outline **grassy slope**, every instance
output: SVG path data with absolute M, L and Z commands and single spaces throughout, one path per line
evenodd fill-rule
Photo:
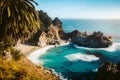
M 38 67 L 30 62 L 26 57 L 22 57 L 20 60 L 16 61 L 13 60 L 9 61 L 4 60 L 0 58 L 0 80 L 59 80 L 54 76 L 56 75 L 53 75 L 50 71 L 46 70 L 41 66 Z

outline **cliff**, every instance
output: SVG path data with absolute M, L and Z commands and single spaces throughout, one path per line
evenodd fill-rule
M 41 22 L 43 22 L 41 26 L 40 25 L 40 29 L 28 40 L 28 43 L 32 42 L 33 44 L 41 47 L 48 45 L 58 45 L 64 42 L 63 41 L 62 39 L 61 39 L 64 34 L 64 31 L 62 27 L 62 22 L 57 18 L 56 18 L 52 21 L 47 22 L 49 23 L 45 23 L 44 19 L 42 19 L 43 21 Z M 46 14 L 47 18 L 48 19 L 50 20 L 48 16 Z M 40 12 L 40 13 L 45 14 L 44 12 Z M 46 25 L 47 24 L 49 25 Z
M 43 31 L 39 37 L 38 44 L 38 46 L 43 46 L 51 44 L 55 45 L 56 44 L 61 44 L 61 39 L 59 33 L 59 28 L 57 26 L 51 25 L 49 26 L 51 27 L 49 27 L 47 32 L 45 32 Z

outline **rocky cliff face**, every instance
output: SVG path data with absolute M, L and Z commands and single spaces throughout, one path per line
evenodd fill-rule
M 104 64 L 99 68 L 97 73 L 96 80 L 120 80 L 120 63 L 116 64 L 112 64 L 111 62 L 107 62 Z
M 57 44 L 61 44 L 62 42 L 61 38 L 62 39 L 67 40 L 72 40 L 70 41 L 80 46 L 95 48 L 101 48 L 108 47 L 112 44 L 111 37 L 107 37 L 102 34 L 104 33 L 99 32 L 101 31 L 95 32 L 92 34 L 90 35 L 86 33 L 88 32 L 84 32 L 84 33 L 77 30 L 74 31 L 69 33 L 65 33 L 63 29 L 61 20 L 57 17 L 53 20 L 47 15 L 48 14 L 42 11 L 39 11 L 40 16 L 39 14 L 39 16 L 41 20 L 42 23 L 39 30 L 38 30 L 36 34 L 34 34 L 31 40 L 35 45 L 38 45 L 42 47 L 43 46 L 50 44 L 56 45 Z
M 40 18 L 42 22 L 42 23 L 39 30 L 31 37 L 32 38 L 28 40 L 29 44 L 31 42 L 35 45 L 41 46 L 42 47 L 50 44 L 54 45 L 58 45 L 64 42 L 61 40 L 61 39 L 64 34 L 64 31 L 62 27 L 62 21 L 61 23 L 60 19 L 56 18 L 52 21 L 51 19 L 45 12 L 41 11 L 38 13 L 42 14 L 40 16 Z
M 108 47 L 113 44 L 112 43 L 111 37 L 107 37 L 104 35 L 103 34 L 103 33 L 99 31 L 97 32 L 95 32 L 92 34 L 91 35 L 87 34 L 87 32 L 82 33 L 77 30 L 74 31 L 70 33 L 67 33 L 65 37 L 67 40 L 70 39 L 71 39 L 71 43 L 72 41 L 73 43 L 79 45 L 77 46 L 81 46 L 93 48 L 101 48 Z
M 38 44 L 40 46 L 44 46 L 50 44 L 60 44 L 61 39 L 59 35 L 59 28 L 56 26 L 52 25 L 48 28 L 48 32 L 44 32 L 44 30 L 39 37 Z

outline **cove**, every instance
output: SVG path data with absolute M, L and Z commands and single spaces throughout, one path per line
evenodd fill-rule
M 95 79 L 95 75 L 98 68 L 102 64 L 108 61 L 112 61 L 110 62 L 115 63 L 120 62 L 120 43 L 117 39 L 117 41 L 114 41 L 113 45 L 107 48 L 94 48 L 80 47 L 74 44 L 70 44 L 62 46 L 52 48 L 48 50 L 47 51 L 47 52 L 39 57 L 39 59 L 42 63 L 44 67 L 52 69 L 54 69 L 56 73 L 63 77 L 64 79 L 61 79 L 63 80 L 65 79 L 70 80 L 87 80 L 85 79 L 93 80 Z M 103 57 L 105 58 L 103 59 L 101 59 L 101 58 L 91 54 L 90 55 L 86 53 L 87 51 L 94 52 L 101 52 Z

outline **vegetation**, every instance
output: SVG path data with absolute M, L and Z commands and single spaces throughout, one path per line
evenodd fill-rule
M 51 73 L 49 73 L 45 72 L 45 71 L 42 67 L 38 67 L 35 65 L 34 65 L 24 57 L 25 58 L 22 58 L 18 61 L 11 60 L 11 61 L 4 60 L 0 58 L 0 80 L 57 80 L 56 76 L 55 78 L 54 75 Z
M 23 39 L 24 41 L 26 37 L 27 38 L 32 35 L 32 34 L 36 32 L 40 25 L 40 21 L 38 12 L 35 9 L 33 4 L 34 2 L 37 6 L 37 3 L 33 0 L 14 0 L 16 1 L 10 0 L 0 0 L 0 12 L 1 10 L 0 17 L 0 52 L 6 51 L 4 52 L 7 52 L 5 53 L 10 52 L 15 60 L 18 59 L 19 59 L 20 55 L 20 51 L 17 51 L 11 48 L 16 44 L 16 43 L 20 38 L 21 42 Z
M 14 50 L 13 47 L 14 45 L 17 41 L 19 39 L 21 40 L 32 35 L 33 33 L 37 31 L 37 30 L 40 26 L 40 21 L 38 12 L 34 9 L 33 3 L 38 4 L 33 0 L 0 0 L 0 35 L 0 80 L 49 80 L 55 80 L 55 79 L 54 75 L 50 73 L 46 73 L 44 69 L 42 67 L 38 67 L 34 65 L 24 57 L 21 57 L 21 52 L 17 50 Z M 6 60 L 2 58 L 5 58 L 8 54 L 6 53 L 11 53 L 8 55 L 12 55 L 12 59 L 10 60 Z
M 11 51 L 10 51 L 12 56 L 14 60 L 19 60 L 21 58 L 22 54 L 23 53 L 19 50 L 11 49 Z
M 62 26 L 62 22 L 57 16 L 52 22 L 53 25 L 58 27 L 59 28 L 59 32 L 58 32 L 60 37 L 63 38 L 63 35 L 65 35 L 65 33 Z
M 18 50 L 14 50 L 13 47 L 19 39 L 24 41 L 24 40 L 34 34 L 40 28 L 41 21 L 39 20 L 41 19 L 44 25 L 41 25 L 46 28 L 52 23 L 52 22 L 51 18 L 45 13 L 41 11 L 39 12 L 35 10 L 33 3 L 38 4 L 33 0 L 0 0 L 0 36 L 0 80 L 58 80 L 56 76 L 55 78 L 55 74 L 54 76 L 51 71 L 45 70 L 41 65 L 40 67 L 33 64 L 24 57 L 26 56 L 20 56 L 23 54 Z M 9 58 L 11 55 L 12 59 L 7 60 L 2 58 Z M 6 55 L 10 54 L 9 55 L 9 56 Z M 40 14 L 42 15 L 39 15 Z M 46 16 L 48 17 L 45 17 Z
M 60 27 L 62 27 L 62 23 L 60 19 L 57 17 L 52 21 L 53 25 Z
M 9 37 L 10 40 L 14 40 L 16 41 L 21 38 L 28 37 L 28 35 L 30 35 L 36 31 L 40 24 L 40 22 L 39 18 L 38 13 L 34 8 L 33 3 L 38 4 L 33 0 L 14 0 L 16 1 L 10 0 L 0 0 L 0 12 L 1 10 L 0 17 L 0 42 L 1 40 L 2 42 L 5 37 Z
M 38 11 L 39 13 L 39 17 L 42 23 L 43 28 L 46 28 L 43 30 L 47 30 L 50 25 L 52 24 L 52 20 L 48 15 L 47 13 L 42 11 L 43 10 Z

